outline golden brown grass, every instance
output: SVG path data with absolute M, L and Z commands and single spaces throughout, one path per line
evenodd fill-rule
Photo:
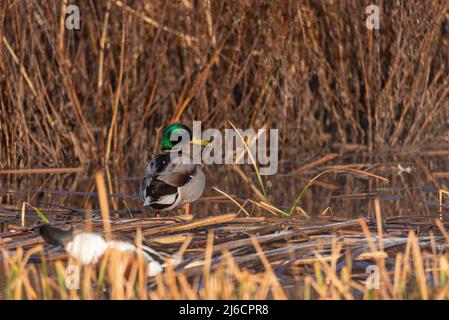
M 255 238 L 252 240 L 263 266 L 261 270 L 255 271 L 250 268 L 240 267 L 226 248 L 222 251 L 223 259 L 217 266 L 211 267 L 212 242 L 209 236 L 203 261 L 194 264 L 203 265 L 203 271 L 193 276 L 188 272 L 177 272 L 170 265 L 165 272 L 151 279 L 146 278 L 144 265 L 139 257 L 134 258 L 128 255 L 112 251 L 108 252 L 102 262 L 97 266 L 77 266 L 76 261 L 46 261 L 42 245 L 26 251 L 19 249 L 12 254 L 6 250 L 0 249 L 3 256 L 2 276 L 4 284 L 2 299 L 197 299 L 398 299 L 449 299 L 449 264 L 447 254 L 442 255 L 422 250 L 414 232 L 410 232 L 405 241 L 405 249 L 394 253 L 395 265 L 393 270 L 385 268 L 386 253 L 374 246 L 359 255 L 358 259 L 366 259 L 378 268 L 380 280 L 379 289 L 369 289 L 364 285 L 368 274 L 355 272 L 352 268 L 352 256 L 347 253 L 343 256 L 349 263 L 337 271 L 337 264 L 341 259 L 343 245 L 334 238 L 330 255 L 323 255 L 318 252 L 312 258 L 292 261 L 291 273 L 300 266 L 309 265 L 311 272 L 295 274 L 294 284 L 283 284 L 274 274 L 269 261 Z M 74 280 L 73 265 L 80 269 L 79 289 L 67 289 L 67 283 Z M 42 256 L 42 264 L 29 263 L 30 256 Z

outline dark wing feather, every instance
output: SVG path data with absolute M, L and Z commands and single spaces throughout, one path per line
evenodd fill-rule
M 164 183 L 156 179 L 153 179 L 151 184 L 146 188 L 146 196 L 150 196 L 152 199 L 152 201 L 158 201 L 162 197 L 170 195 L 177 193 L 177 188 L 170 185 Z
M 191 163 L 190 162 L 190 158 L 178 157 L 171 157 L 171 153 L 166 153 L 157 155 L 151 159 L 145 169 L 145 177 L 140 187 L 140 199 L 147 205 L 151 206 L 153 209 L 160 210 L 171 206 L 174 202 L 178 195 L 178 187 L 182 187 L 188 183 L 196 171 L 197 166 Z M 167 199 L 173 199 L 168 202 Z M 177 196 L 173 198 L 174 194 Z
M 159 154 L 152 158 L 145 169 L 145 177 L 140 186 L 140 200 L 154 209 L 161 210 L 171 205 L 171 202 L 167 203 L 167 199 L 163 197 L 172 197 L 178 193 L 177 187 L 166 183 L 159 179 L 161 173 L 163 173 L 167 168 L 170 162 L 170 158 L 168 154 Z
M 176 157 L 176 158 L 168 162 L 164 169 L 160 172 L 159 172 L 157 176 L 157 180 L 158 180 L 175 187 L 180 187 L 184 185 L 189 181 L 196 170 L 196 165 L 188 162 L 191 159 L 185 158 L 180 158 Z
M 162 175 L 157 178 L 159 181 L 163 182 L 168 185 L 176 187 L 180 187 L 186 184 L 190 180 L 192 175 L 195 171 L 189 171 L 185 173 L 171 173 Z
M 170 206 L 170 204 L 160 204 L 160 206 L 154 206 L 165 196 L 169 196 L 175 194 L 178 192 L 177 188 L 167 184 L 158 180 L 154 177 L 146 177 L 141 184 L 140 189 L 140 197 L 141 201 L 145 203 L 148 197 L 152 207 L 156 209 L 162 209 L 166 207 Z

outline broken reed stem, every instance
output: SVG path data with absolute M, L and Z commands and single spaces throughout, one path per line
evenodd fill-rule
M 98 171 L 95 176 L 97 187 L 98 196 L 99 200 L 104 230 L 106 240 L 111 240 L 112 236 L 111 232 L 110 215 L 108 200 L 107 195 L 107 191 L 104 179 L 104 175 L 102 171 Z

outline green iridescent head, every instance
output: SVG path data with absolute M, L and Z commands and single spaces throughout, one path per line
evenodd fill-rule
M 174 123 L 165 128 L 162 134 L 162 138 L 161 143 L 163 150 L 171 150 L 175 146 L 182 141 L 187 142 L 191 142 L 192 133 L 190 129 L 186 126 L 180 123 Z

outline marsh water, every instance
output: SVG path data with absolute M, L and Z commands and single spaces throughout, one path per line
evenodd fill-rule
M 387 183 L 362 174 L 343 172 L 329 172 L 320 177 L 301 199 L 299 205 L 314 219 L 322 214 L 343 217 L 374 216 L 374 199 L 380 198 L 382 213 L 384 217 L 415 215 L 439 215 L 438 193 L 440 189 L 449 189 L 449 146 L 432 146 L 375 153 L 359 150 L 341 151 L 332 156 L 327 153 L 303 155 L 297 149 L 284 152 L 276 175 L 263 177 L 268 199 L 273 205 L 287 212 L 301 191 L 314 176 L 326 170 L 338 167 L 358 169 L 381 176 L 388 179 Z M 7 227 L 20 225 L 21 209 L 24 201 L 41 210 L 50 220 L 65 221 L 84 218 L 86 214 L 98 214 L 99 207 L 93 168 L 87 168 L 83 173 L 67 174 L 0 175 L 0 231 L 4 231 Z M 191 214 L 202 217 L 240 211 L 238 207 L 213 188 L 217 188 L 232 197 L 245 207 L 247 211 L 255 215 L 272 214 L 256 206 L 246 199 L 257 200 L 258 180 L 251 165 L 213 165 L 204 167 L 207 175 L 207 183 L 203 198 L 192 205 Z M 145 210 L 138 199 L 138 191 L 144 167 L 143 163 L 130 163 L 127 169 L 110 167 L 110 198 L 111 212 L 118 217 L 143 216 L 153 216 L 152 212 Z M 41 219 L 31 207 L 26 206 L 25 220 L 27 225 L 39 223 Z M 445 200 L 444 211 L 449 212 L 449 200 Z M 332 160 L 320 162 L 325 157 Z M 163 213 L 164 214 L 179 214 L 179 212 Z

